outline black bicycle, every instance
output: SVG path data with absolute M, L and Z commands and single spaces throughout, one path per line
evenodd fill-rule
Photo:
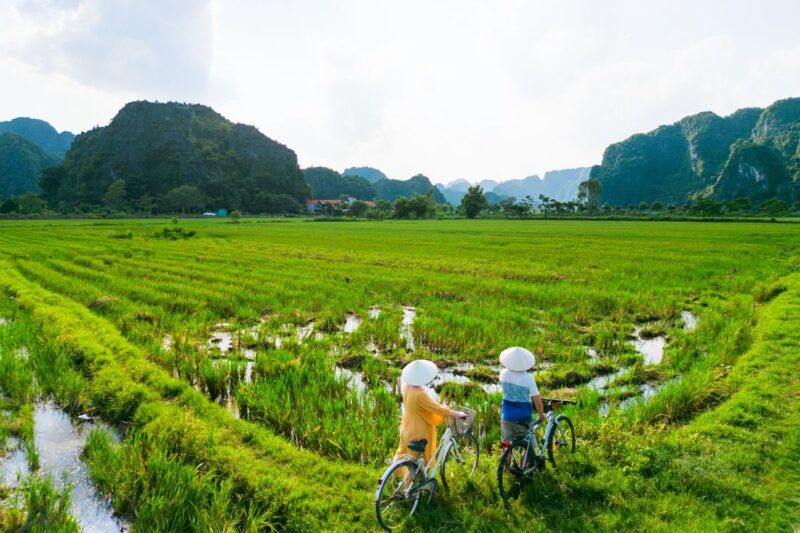
M 500 445 L 504 448 L 497 470 L 498 489 L 505 505 L 509 507 L 509 500 L 519 496 L 525 484 L 530 481 L 535 474 L 545 468 L 548 459 L 555 468 L 557 464 L 557 458 L 565 452 L 574 453 L 576 440 L 573 422 L 567 416 L 554 413 L 562 404 L 576 404 L 570 400 L 543 398 L 546 414 L 544 434 L 542 434 L 543 421 L 532 424 L 526 436 L 516 441 L 503 441 Z

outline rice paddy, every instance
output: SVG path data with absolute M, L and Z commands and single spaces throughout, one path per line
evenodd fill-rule
M 300 220 L 244 219 L 238 225 L 219 220 L 179 220 L 182 239 L 165 239 L 164 220 L 0 222 L 0 387 L 8 419 L 2 425 L 8 451 L 2 466 L 18 463 L 23 449 L 28 473 L 48 472 L 38 464 L 34 412 L 48 400 L 73 417 L 89 416 L 117 429 L 119 441 L 99 429 L 88 435 L 81 460 L 96 492 L 111 501 L 116 519 L 139 531 L 195 529 L 375 529 L 371 498 L 376 477 L 396 447 L 401 408 L 398 378 L 405 363 L 424 356 L 441 367 L 429 393 L 448 403 L 467 405 L 478 412 L 482 462 L 476 475 L 437 497 L 438 506 L 422 511 L 412 527 L 423 529 L 559 529 L 788 527 L 798 525 L 797 466 L 788 459 L 798 448 L 796 380 L 785 368 L 796 368 L 800 328 L 790 318 L 800 304 L 800 233 L 793 224 L 466 220 L 323 223 Z M 492 486 L 499 442 L 498 353 L 510 345 L 526 346 L 537 355 L 536 378 L 544 395 L 577 399 L 566 411 L 577 424 L 578 452 L 556 470 L 545 472 L 508 514 Z M 763 391 L 786 397 L 780 410 L 761 399 Z M 708 471 L 697 471 L 694 456 L 707 458 Z M 70 498 L 54 487 L 53 506 Z M 769 435 L 760 434 L 769 417 Z

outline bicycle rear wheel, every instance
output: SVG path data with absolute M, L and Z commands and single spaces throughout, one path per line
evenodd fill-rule
M 576 440 L 573 423 L 567 416 L 562 415 L 557 418 L 547 444 L 548 457 L 554 467 L 556 467 L 556 457 L 565 453 L 574 453 Z
M 509 501 L 519 497 L 525 484 L 529 481 L 536 469 L 532 468 L 536 460 L 533 449 L 530 451 L 526 460 L 526 452 L 527 446 L 523 443 L 513 443 L 507 448 L 506 448 L 501 456 L 497 471 L 498 490 L 505 506 L 509 508 Z
M 468 477 L 476 470 L 479 460 L 479 450 L 477 438 L 473 434 L 469 434 L 451 442 L 445 455 L 441 470 L 441 475 L 444 486 L 446 490 L 451 490 L 458 478 Z
M 421 476 L 419 465 L 413 461 L 404 461 L 391 465 L 385 472 L 375 494 L 376 513 L 379 524 L 384 529 L 389 531 L 403 525 L 414 513 L 419 503 L 419 493 L 413 489 Z

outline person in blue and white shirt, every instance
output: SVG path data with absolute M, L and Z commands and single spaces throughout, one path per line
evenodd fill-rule
M 501 440 L 510 442 L 524 438 L 533 422 L 533 411 L 535 407 L 540 422 L 544 420 L 545 416 L 542 402 L 535 379 L 528 371 L 535 365 L 535 358 L 530 351 L 520 347 L 511 347 L 501 353 L 499 359 L 504 368 L 500 373 L 499 379 L 503 393 L 501 415 Z

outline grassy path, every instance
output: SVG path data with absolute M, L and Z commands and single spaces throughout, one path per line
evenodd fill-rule
M 616 444 L 628 448 L 626 458 L 614 466 L 615 470 L 627 470 L 636 474 L 620 476 L 618 483 L 627 488 L 619 492 L 612 505 L 595 516 L 595 524 L 602 529 L 628 528 L 647 530 L 732 530 L 789 531 L 800 525 L 800 376 L 797 371 L 800 364 L 800 274 L 794 274 L 780 280 L 787 290 L 759 309 L 753 344 L 732 368 L 720 368 L 719 372 L 729 372 L 723 380 L 734 393 L 725 401 L 673 431 L 665 430 L 651 442 Z

